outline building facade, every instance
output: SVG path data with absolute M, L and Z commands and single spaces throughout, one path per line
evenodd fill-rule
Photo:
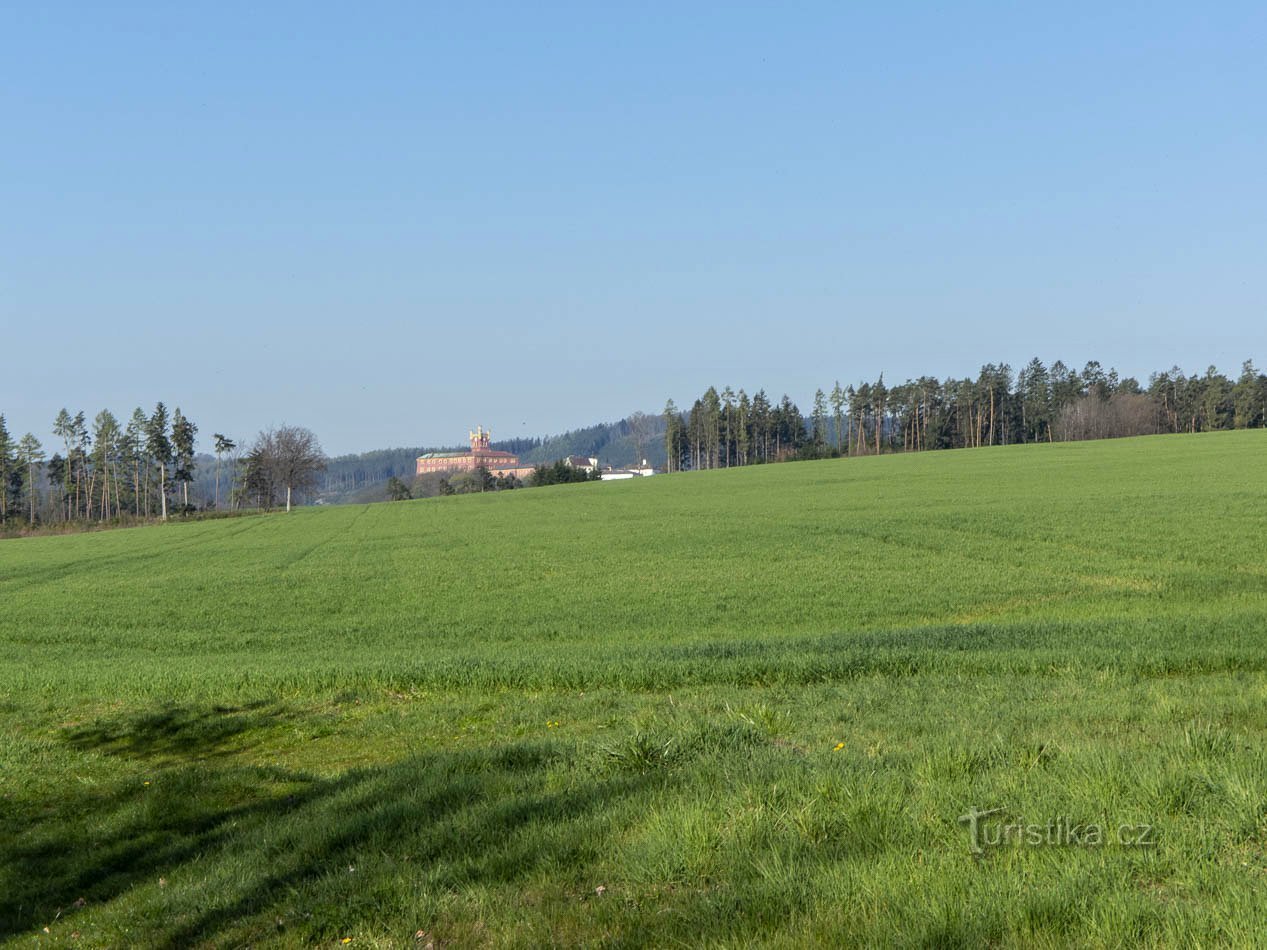
M 470 433 L 470 447 L 469 451 L 427 453 L 417 458 L 416 474 L 420 476 L 432 472 L 455 473 L 475 470 L 482 467 L 494 475 L 514 475 L 523 479 L 532 473 L 534 467 L 521 465 L 517 454 L 491 449 L 491 432 L 480 426 Z

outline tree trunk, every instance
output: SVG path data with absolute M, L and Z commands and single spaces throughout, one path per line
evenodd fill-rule
M 286 511 L 289 513 L 291 510 L 291 486 L 287 484 L 286 497 Z
M 161 517 L 163 521 L 167 521 L 167 511 L 165 485 L 165 464 L 160 462 L 160 489 L 161 511 Z

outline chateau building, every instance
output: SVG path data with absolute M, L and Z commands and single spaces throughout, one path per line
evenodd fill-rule
M 434 472 L 454 473 L 474 470 L 480 467 L 486 468 L 492 475 L 513 475 L 524 479 L 532 473 L 534 467 L 520 465 L 518 456 L 513 453 L 491 449 L 491 432 L 480 427 L 470 433 L 470 447 L 469 451 L 427 453 L 417 458 L 416 475 Z

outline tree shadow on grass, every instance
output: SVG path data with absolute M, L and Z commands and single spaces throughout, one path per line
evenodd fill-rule
M 257 734 L 294 718 L 293 714 L 279 705 L 265 701 L 257 701 L 237 706 L 215 706 L 200 708 L 171 705 L 152 712 L 99 721 L 69 729 L 64 736 L 65 741 L 77 750 L 148 759 L 176 757 L 185 760 L 228 754 L 242 750 L 243 740 L 250 734 Z
M 420 893 L 459 895 L 510 884 L 510 893 L 548 881 L 563 891 L 601 857 L 606 816 L 667 778 L 660 774 L 571 774 L 557 747 L 530 741 L 467 751 L 440 751 L 328 778 L 276 767 L 246 766 L 207 756 L 255 728 L 268 728 L 270 713 L 260 710 L 172 710 L 72 732 L 67 741 L 83 751 L 94 747 L 109 754 L 166 756 L 187 752 L 195 760 L 153 768 L 141 779 L 94 787 L 75 786 L 21 819 L 9 817 L 0 847 L 0 939 L 38 931 L 55 920 L 58 928 L 82 927 L 89 942 L 110 943 L 111 903 L 125 896 L 133 943 L 162 947 L 278 940 L 305 943 L 336 940 L 349 925 L 404 926 L 416 906 L 420 927 L 435 907 L 418 906 Z M 145 921 L 138 942 L 135 920 Z M 404 940 L 405 932 L 383 933 Z

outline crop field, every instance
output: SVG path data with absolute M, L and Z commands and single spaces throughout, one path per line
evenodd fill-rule
M 213 946 L 870 945 L 977 946 L 1254 945 L 1267 918 L 1267 432 L 1255 431 L 844 459 L 0 542 L 0 945 L 163 947 Z

